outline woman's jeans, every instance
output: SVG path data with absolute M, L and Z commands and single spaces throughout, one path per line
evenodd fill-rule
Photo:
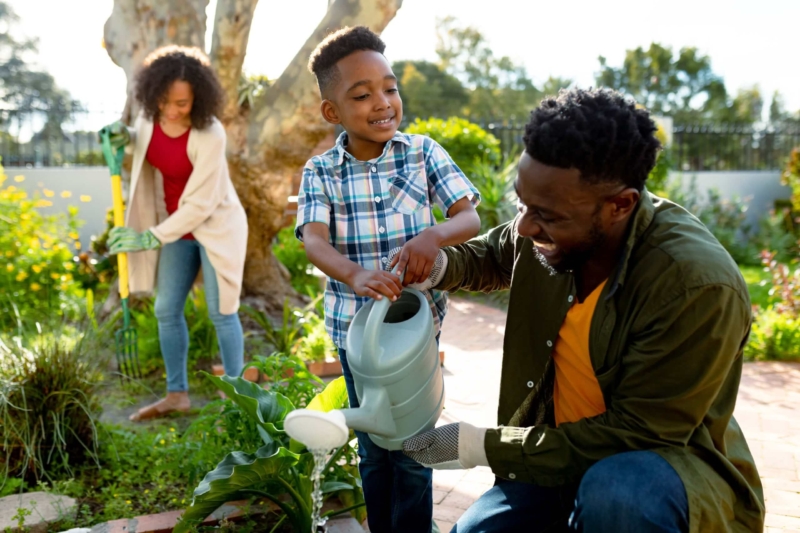
M 243 333 L 238 313 L 223 315 L 219 313 L 219 290 L 215 271 L 202 245 L 194 240 L 179 240 L 162 246 L 158 265 L 155 313 L 157 319 L 161 352 L 165 362 L 168 392 L 188 391 L 187 362 L 189 343 L 189 332 L 184 314 L 185 302 L 200 268 L 202 267 L 206 300 L 209 316 L 215 327 L 218 343 L 225 372 L 228 376 L 239 376 L 243 368 Z

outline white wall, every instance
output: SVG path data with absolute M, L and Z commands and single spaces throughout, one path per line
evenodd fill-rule
M 690 188 L 692 179 L 696 179 L 697 190 L 703 198 L 709 189 L 717 188 L 723 198 L 730 199 L 738 196 L 748 204 L 747 217 L 748 223 L 753 226 L 773 209 L 775 200 L 791 198 L 791 188 L 780 184 L 780 171 L 774 171 L 746 171 L 670 172 L 669 180 L 681 178 L 683 187 L 686 191 Z
M 53 206 L 42 208 L 42 213 L 49 214 L 67 211 L 68 205 L 75 205 L 79 210 L 78 217 L 85 222 L 79 232 L 82 249 L 89 249 L 91 235 L 100 235 L 105 229 L 105 211 L 112 206 L 111 186 L 109 170 L 105 167 L 76 167 L 72 168 L 5 168 L 8 179 L 3 186 L 13 185 L 31 194 L 38 190 L 41 195 L 44 188 L 55 192 L 54 196 L 45 199 L 52 201 Z M 23 175 L 26 179 L 21 182 L 14 182 L 14 176 Z M 64 191 L 71 193 L 68 198 L 61 197 Z

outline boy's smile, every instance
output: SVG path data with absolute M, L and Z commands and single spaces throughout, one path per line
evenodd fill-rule
M 327 121 L 333 124 L 341 124 L 348 135 L 347 151 L 360 160 L 371 160 L 381 155 L 387 142 L 393 138 L 402 119 L 402 103 L 397 87 L 397 80 L 386 58 L 380 53 L 373 51 L 358 51 L 340 60 L 336 65 L 340 78 L 324 97 L 322 104 L 322 114 Z

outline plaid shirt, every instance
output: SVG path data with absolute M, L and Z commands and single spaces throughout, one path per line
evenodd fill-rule
M 304 169 L 298 200 L 296 235 L 302 241 L 302 227 L 307 223 L 320 222 L 330 226 L 330 243 L 339 253 L 367 269 L 380 270 L 388 266 L 390 250 L 403 245 L 425 229 L 435 224 L 432 208 L 434 201 L 446 213 L 460 198 L 469 197 L 475 205 L 479 200 L 478 192 L 441 146 L 427 136 L 398 133 L 386 145 L 381 157 L 368 162 L 359 161 L 346 151 L 347 135 L 343 132 L 332 149 L 309 160 Z M 358 296 L 347 284 L 329 278 L 324 299 L 326 328 L 337 347 L 344 348 L 347 329 L 355 314 L 370 298 Z M 432 311 L 437 332 L 446 311 L 447 303 L 445 293 L 438 291 L 427 291 L 426 295 Z

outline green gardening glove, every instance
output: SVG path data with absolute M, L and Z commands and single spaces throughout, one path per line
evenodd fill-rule
M 109 131 L 109 139 L 112 149 L 117 150 L 118 148 L 127 146 L 130 142 L 130 133 L 127 127 L 121 121 L 117 121 L 104 127 L 101 131 Z M 102 137 L 100 140 L 102 144 Z
M 154 236 L 150 230 L 140 233 L 128 227 L 115 227 L 110 230 L 108 239 L 109 253 L 113 255 L 125 252 L 133 252 L 157 249 L 161 247 L 161 242 Z

